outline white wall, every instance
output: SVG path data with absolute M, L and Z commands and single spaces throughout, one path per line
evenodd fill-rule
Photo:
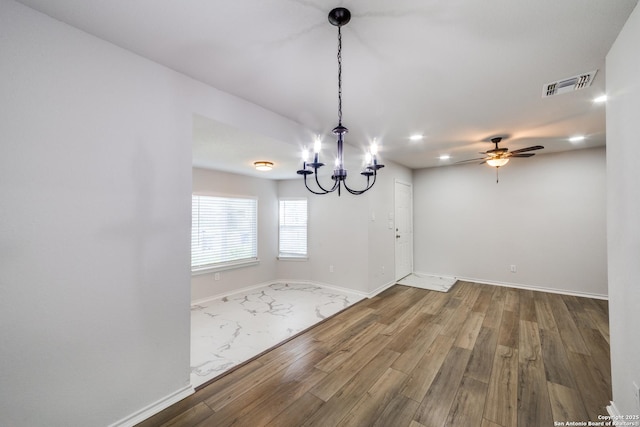
M 305 139 L 307 131 L 275 114 L 204 85 L 9 0 L 0 0 L 0 142 L 3 151 L 0 160 L 0 333 L 0 412 L 4 425 L 108 425 L 189 387 L 189 312 L 190 292 L 189 250 L 192 119 L 194 113 L 292 143 Z M 382 170 L 384 191 L 354 198 L 332 195 L 309 199 L 327 211 L 315 210 L 313 223 L 325 224 L 310 237 L 324 252 L 313 267 L 316 279 L 366 292 L 387 280 L 375 274 L 380 265 L 394 263 L 384 222 L 370 223 L 371 209 L 384 214 L 393 203 L 387 191 L 394 179 L 411 180 L 408 171 L 400 167 L 393 173 Z M 626 294 L 637 309 L 638 294 L 627 275 L 634 267 L 637 251 L 619 257 L 628 266 L 616 266 L 614 303 L 624 311 Z M 612 350 L 623 371 L 636 373 L 631 355 L 619 348 L 639 345 L 623 332 L 621 323 L 631 324 L 631 310 L 612 320 L 614 343 Z M 615 210 L 620 226 L 636 240 L 622 242 L 616 253 L 637 241 L 637 199 L 630 199 L 629 217 Z M 637 174 L 620 154 L 622 182 L 638 182 Z M 621 372 L 614 366 L 614 396 L 621 395 Z M 632 17 L 635 23 L 626 43 L 637 38 L 638 11 Z M 300 184 L 278 183 L 279 194 L 287 195 L 290 186 Z M 625 141 L 625 155 L 637 154 L 635 146 Z M 334 278 L 328 275 L 328 262 L 335 262 Z M 278 263 L 277 276 L 290 268 Z M 622 140 L 631 141 L 628 123 Z M 508 180 L 507 168 L 500 186 Z M 624 193 L 634 198 L 631 188 Z
M 36 426 L 95 426 L 112 424 L 164 399 L 189 391 L 190 220 L 192 117 L 197 114 L 268 136 L 296 143 L 307 131 L 271 112 L 197 82 L 9 0 L 0 0 L 0 198 L 0 415 L 3 425 Z
M 190 154 L 187 146 L 190 128 L 180 129 L 181 114 L 175 106 L 170 73 L 14 3 L 3 1 L 0 7 L 0 98 L 3 103 L 0 124 L 2 145 L 0 191 L 2 195 L 0 324 L 2 331 L 0 414 L 4 425 L 105 425 L 189 384 L 189 315 L 188 284 L 189 224 Z
M 305 189 L 302 179 L 280 181 L 278 185 L 278 197 L 307 197 L 309 201 L 309 261 L 278 261 L 278 277 L 287 280 L 309 280 L 370 294 L 394 280 L 394 232 L 387 227 L 387 217 L 394 207 L 394 183 L 396 178 L 411 183 L 411 174 L 409 169 L 386 160 L 386 167 L 381 170 L 374 188 L 363 195 L 355 196 L 344 192 L 339 198 L 337 194 L 313 195 Z M 363 178 L 354 173 L 347 180 L 356 189 L 364 182 Z M 381 274 L 381 266 L 385 266 L 385 275 Z M 375 213 L 376 220 L 372 222 L 372 213 Z M 333 265 L 333 274 L 328 268 Z
M 339 198 L 337 194 L 315 195 L 308 192 L 301 179 L 297 180 L 285 180 L 278 183 L 278 197 L 306 197 L 308 201 L 308 260 L 304 261 L 283 260 L 278 262 L 278 278 L 286 280 L 306 280 L 340 287 L 362 292 L 368 292 L 366 277 L 368 269 L 367 251 L 368 233 L 366 218 L 368 202 L 367 195 L 355 196 L 343 193 Z M 329 272 L 332 264 L 334 272 Z
M 193 168 L 193 193 L 208 194 L 248 195 L 259 197 L 259 266 L 244 267 L 220 272 L 220 280 L 216 281 L 212 273 L 192 277 L 192 301 L 202 300 L 232 292 L 239 289 L 275 280 L 298 281 L 309 281 L 338 287 L 366 294 L 371 294 L 394 280 L 394 231 L 388 227 L 388 214 L 394 210 L 394 183 L 396 179 L 411 183 L 411 172 L 408 168 L 387 162 L 373 189 L 364 195 L 356 196 L 344 192 L 339 198 L 337 194 L 314 195 L 307 191 L 301 179 L 274 181 L 197 168 Z M 309 256 L 307 260 L 277 260 L 278 230 L 278 198 L 301 197 L 307 198 L 309 219 L 308 232 Z M 355 177 L 347 179 L 355 187 L 365 181 L 354 173 Z
M 496 184 L 495 170 L 484 165 L 471 164 L 414 171 L 414 192 L 415 270 L 419 272 L 468 278 L 480 281 L 544 288 L 573 293 L 606 296 L 607 290 L 605 201 L 605 149 L 597 148 L 554 154 L 540 154 L 528 159 L 517 159 L 500 169 L 500 182 Z M 517 273 L 509 272 L 510 265 L 516 265 Z
M 613 400 L 621 414 L 640 414 L 640 409 L 634 396 L 633 381 L 640 386 L 640 336 L 637 328 L 640 309 L 640 171 L 638 164 L 640 156 L 640 85 L 637 80 L 640 75 L 640 51 L 637 44 L 640 39 L 640 7 L 636 7 L 607 56 L 606 84 L 608 96 L 607 107 L 607 159 L 608 179 L 607 218 L 609 278 L 609 295 Z
M 396 277 L 395 268 L 395 216 L 395 182 L 399 181 L 409 185 L 413 183 L 412 173 L 410 169 L 391 162 L 386 162 L 386 166 L 382 171 L 382 179 L 376 183 L 376 187 L 369 196 L 368 234 L 369 232 L 368 249 L 369 275 L 367 280 L 369 284 L 369 292 L 372 292 L 394 281 Z M 389 220 L 394 224 L 389 229 Z
M 226 270 L 219 272 L 219 280 L 215 280 L 214 272 L 192 276 L 192 287 L 191 300 L 195 301 L 233 292 L 238 289 L 259 284 L 276 279 L 278 232 L 278 206 L 277 181 L 197 168 L 193 168 L 193 193 L 202 195 L 225 196 L 256 197 L 258 201 L 258 256 L 260 260 L 259 265 Z

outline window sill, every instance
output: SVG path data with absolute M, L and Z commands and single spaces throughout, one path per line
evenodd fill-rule
M 192 276 L 200 275 L 218 272 L 228 270 L 246 267 L 258 265 L 261 261 L 258 259 L 252 259 L 243 261 L 227 263 L 213 266 L 202 267 L 194 269 L 193 268 L 191 272 Z
M 308 261 L 309 258 L 307 257 L 302 257 L 284 256 L 278 256 L 277 259 L 281 261 Z

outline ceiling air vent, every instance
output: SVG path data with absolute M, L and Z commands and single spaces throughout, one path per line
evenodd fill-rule
M 593 71 L 554 82 L 543 85 L 542 98 L 583 89 L 591 85 L 598 70 Z

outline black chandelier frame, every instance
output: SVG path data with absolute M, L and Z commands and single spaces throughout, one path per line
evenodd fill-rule
M 319 161 L 319 150 L 315 150 L 313 162 L 309 163 L 305 159 L 303 163 L 303 168 L 296 172 L 304 177 L 305 186 L 312 194 L 322 195 L 332 193 L 336 190 L 340 196 L 342 185 L 350 193 L 354 195 L 360 195 L 372 188 L 376 181 L 377 171 L 385 166 L 377 162 L 377 152 L 371 152 L 371 158 L 370 163 L 365 166 L 361 174 L 366 177 L 366 188 L 357 190 L 351 188 L 346 184 L 347 171 L 344 167 L 343 155 L 344 149 L 344 137 L 348 130 L 342 123 L 342 40 L 341 27 L 347 24 L 351 18 L 351 14 L 348 9 L 340 7 L 334 9 L 329 13 L 328 18 L 329 22 L 338 28 L 338 51 L 337 55 L 338 67 L 338 125 L 331 131 L 336 135 L 337 141 L 337 162 L 331 178 L 334 182 L 330 188 L 325 188 L 320 182 L 318 176 L 318 169 L 325 165 Z M 313 174 L 315 178 L 317 189 L 310 188 L 307 177 Z

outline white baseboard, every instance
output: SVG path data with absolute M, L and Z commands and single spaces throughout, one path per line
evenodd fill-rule
M 374 290 L 369 292 L 359 291 L 348 288 L 326 283 L 313 281 L 303 280 L 287 280 L 281 279 L 273 282 L 276 283 L 297 283 L 313 285 L 328 289 L 336 290 L 344 293 L 356 295 L 365 298 L 371 298 L 382 292 L 397 283 L 396 281 L 392 281 L 382 285 Z
M 308 285 L 318 286 L 322 288 L 339 291 L 344 293 L 351 294 L 365 298 L 369 296 L 367 293 L 343 287 L 336 285 L 326 283 L 307 280 L 298 280 L 278 279 L 272 283 L 283 283 L 281 284 L 290 283 L 294 283 Z
M 195 391 L 191 385 L 188 385 L 161 399 L 112 424 L 108 427 L 131 427 L 147 419 L 172 405 L 194 393 Z
M 247 286 L 237 289 L 231 291 L 225 292 L 208 297 L 195 300 L 191 301 L 191 306 L 203 305 L 215 300 L 221 299 L 225 297 L 229 297 L 241 293 L 251 291 L 255 289 L 270 285 L 274 283 L 281 283 L 276 280 L 261 283 L 254 285 Z
M 395 280 L 387 283 L 370 292 L 359 291 L 348 288 L 326 283 L 308 280 L 275 279 L 274 280 L 244 287 L 231 291 L 192 301 L 191 306 L 201 305 L 205 305 L 210 302 L 241 293 L 246 292 L 276 283 L 297 283 L 318 286 L 323 288 L 336 290 L 341 292 L 348 293 L 366 298 L 371 298 L 382 292 L 395 284 Z M 455 276 L 454 277 L 458 280 L 496 286 L 506 287 L 574 296 L 591 298 L 595 299 L 608 300 L 608 296 L 606 295 L 544 287 L 525 285 L 516 283 L 492 281 L 483 279 Z M 426 275 L 436 276 L 438 277 L 443 275 L 431 273 L 419 273 Z
M 458 280 L 483 284 L 505 287 L 536 291 L 581 297 L 592 298 L 594 299 L 609 300 L 607 295 L 568 290 L 554 288 L 540 287 L 514 283 L 504 282 L 490 281 L 482 279 L 455 276 Z
M 613 419 L 622 419 L 620 411 L 617 408 L 614 402 L 612 401 L 611 401 L 609 406 L 606 407 L 608 413 L 612 418 Z
M 370 298 L 375 297 L 375 296 L 396 284 L 395 280 L 392 281 L 387 283 L 381 286 L 367 294 L 367 297 Z
M 371 298 L 382 292 L 395 284 L 396 282 L 392 281 L 385 284 L 370 292 L 359 291 L 348 288 L 326 283 L 307 280 L 299 280 L 277 279 L 276 280 L 265 282 L 259 284 L 243 287 L 229 292 L 218 294 L 213 296 L 192 301 L 190 306 L 205 305 L 210 302 L 241 293 L 248 292 L 256 289 L 274 284 L 283 283 L 293 283 L 316 286 L 358 296 L 364 298 Z

